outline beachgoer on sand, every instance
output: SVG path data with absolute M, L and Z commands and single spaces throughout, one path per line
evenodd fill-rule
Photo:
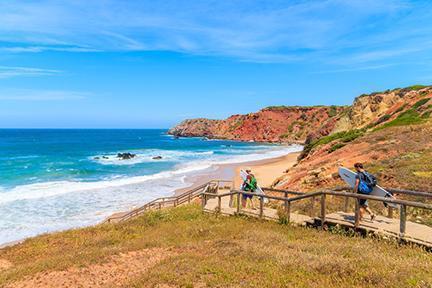
M 376 178 L 365 170 L 362 163 L 356 163 L 354 166 L 357 172 L 356 179 L 355 187 L 354 188 L 354 192 L 360 194 L 369 195 L 373 190 L 377 183 Z M 367 199 L 359 199 L 360 211 L 360 220 L 364 217 L 365 211 L 370 214 L 371 220 L 372 222 L 376 216 L 369 207 Z
M 247 174 L 247 176 L 242 185 L 242 190 L 250 193 L 254 193 L 256 191 L 257 187 L 258 186 L 256 177 L 253 175 L 251 169 L 249 169 L 249 168 L 245 170 Z M 251 203 L 251 207 L 252 209 L 256 209 L 253 201 L 253 196 L 251 195 L 243 195 L 242 200 L 242 204 L 243 208 L 245 208 L 247 204 L 247 199 L 249 199 Z

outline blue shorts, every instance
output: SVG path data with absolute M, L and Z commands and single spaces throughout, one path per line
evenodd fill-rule
M 252 199 L 253 197 L 253 195 L 247 195 L 243 194 L 243 199 L 246 199 L 244 200 L 248 199 Z M 245 191 L 243 192 L 254 193 L 251 191 Z

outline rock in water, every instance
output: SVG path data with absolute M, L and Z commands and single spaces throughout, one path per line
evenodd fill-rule
M 136 154 L 132 154 L 132 153 L 127 152 L 125 153 L 119 153 L 117 154 L 117 158 L 121 159 L 122 160 L 128 160 L 133 158 L 136 157 Z
M 156 156 L 151 158 L 154 160 L 161 160 L 162 158 L 162 156 Z

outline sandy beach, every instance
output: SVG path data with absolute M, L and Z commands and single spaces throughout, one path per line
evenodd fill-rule
M 176 190 L 174 195 L 179 195 L 189 190 L 194 187 L 196 187 L 214 179 L 230 180 L 234 181 L 234 187 L 240 187 L 242 181 L 240 177 L 240 169 L 250 168 L 258 180 L 258 184 L 262 187 L 270 187 L 275 180 L 296 163 L 300 152 L 293 152 L 281 157 L 267 159 L 263 160 L 239 163 L 236 163 L 216 166 L 213 171 L 203 174 L 199 174 L 191 176 L 185 179 L 185 181 L 193 184 L 188 187 Z

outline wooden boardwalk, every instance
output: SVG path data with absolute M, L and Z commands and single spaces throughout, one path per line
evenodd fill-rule
M 281 216 L 289 223 L 301 226 L 319 227 L 323 229 L 337 225 L 343 228 L 352 228 L 357 231 L 361 231 L 396 238 L 401 241 L 415 243 L 426 247 L 432 250 L 432 227 L 407 220 L 407 207 L 416 207 L 416 209 L 424 209 L 432 211 L 432 204 L 428 204 L 427 199 L 432 199 L 432 193 L 392 189 L 386 189 L 389 191 L 417 197 L 415 201 L 411 201 L 378 197 L 344 192 L 338 192 L 342 189 L 308 193 L 293 191 L 264 188 L 266 195 L 259 196 L 242 191 L 234 190 L 232 181 L 222 180 L 213 180 L 209 182 L 194 188 L 178 196 L 158 198 L 140 207 L 125 213 L 117 213 L 108 218 L 105 222 L 112 223 L 121 222 L 138 216 L 147 211 L 167 208 L 189 203 L 195 199 L 201 199 L 202 209 L 207 212 L 218 213 L 224 215 L 232 215 L 241 214 L 268 220 L 279 221 Z M 359 208 L 357 199 L 366 199 L 373 201 L 392 203 L 399 207 L 399 219 L 378 215 L 374 221 L 366 219 L 359 221 Z M 345 198 L 346 202 L 350 198 L 354 198 L 356 202 L 355 213 L 340 212 L 332 213 L 326 213 L 326 204 L 330 199 L 326 200 L 328 196 Z M 292 210 L 292 204 L 301 201 L 310 201 L 310 215 L 314 215 L 314 204 L 318 198 L 320 202 L 320 217 L 311 217 Z M 248 194 L 254 196 L 257 209 L 238 207 L 237 203 L 242 196 Z M 273 196 L 275 194 L 284 196 Z M 274 207 L 279 207 L 277 211 Z
M 401 239 L 406 242 L 410 242 L 432 248 L 432 227 L 409 221 L 406 221 L 405 231 L 404 235 L 400 235 L 401 224 L 399 219 L 390 218 L 378 215 L 374 221 L 369 220 L 368 215 L 364 219 L 360 221 L 356 229 L 386 237 Z M 211 197 L 205 202 L 204 209 L 206 212 L 220 213 L 224 215 L 234 215 L 239 214 L 268 220 L 279 221 L 278 209 L 267 207 L 263 204 L 262 213 L 259 208 L 253 209 L 249 208 L 237 208 L 236 198 L 231 195 L 226 197 L 229 191 L 219 190 L 218 195 L 226 195 L 222 197 Z M 325 226 L 338 226 L 346 228 L 355 228 L 355 213 L 338 212 L 325 215 Z M 290 213 L 290 223 L 300 226 L 321 226 L 322 217 L 311 217 L 306 215 L 295 213 Z
M 375 221 L 370 221 L 368 217 L 360 222 L 359 228 L 362 229 L 386 236 L 395 237 L 399 237 L 400 223 L 399 219 L 390 218 L 379 215 L 377 215 Z M 432 227 L 408 221 L 406 223 L 406 232 L 404 236 L 404 240 L 427 246 L 432 248 Z M 355 217 L 354 213 L 338 212 L 326 215 L 326 222 L 339 225 L 353 228 L 354 226 Z

